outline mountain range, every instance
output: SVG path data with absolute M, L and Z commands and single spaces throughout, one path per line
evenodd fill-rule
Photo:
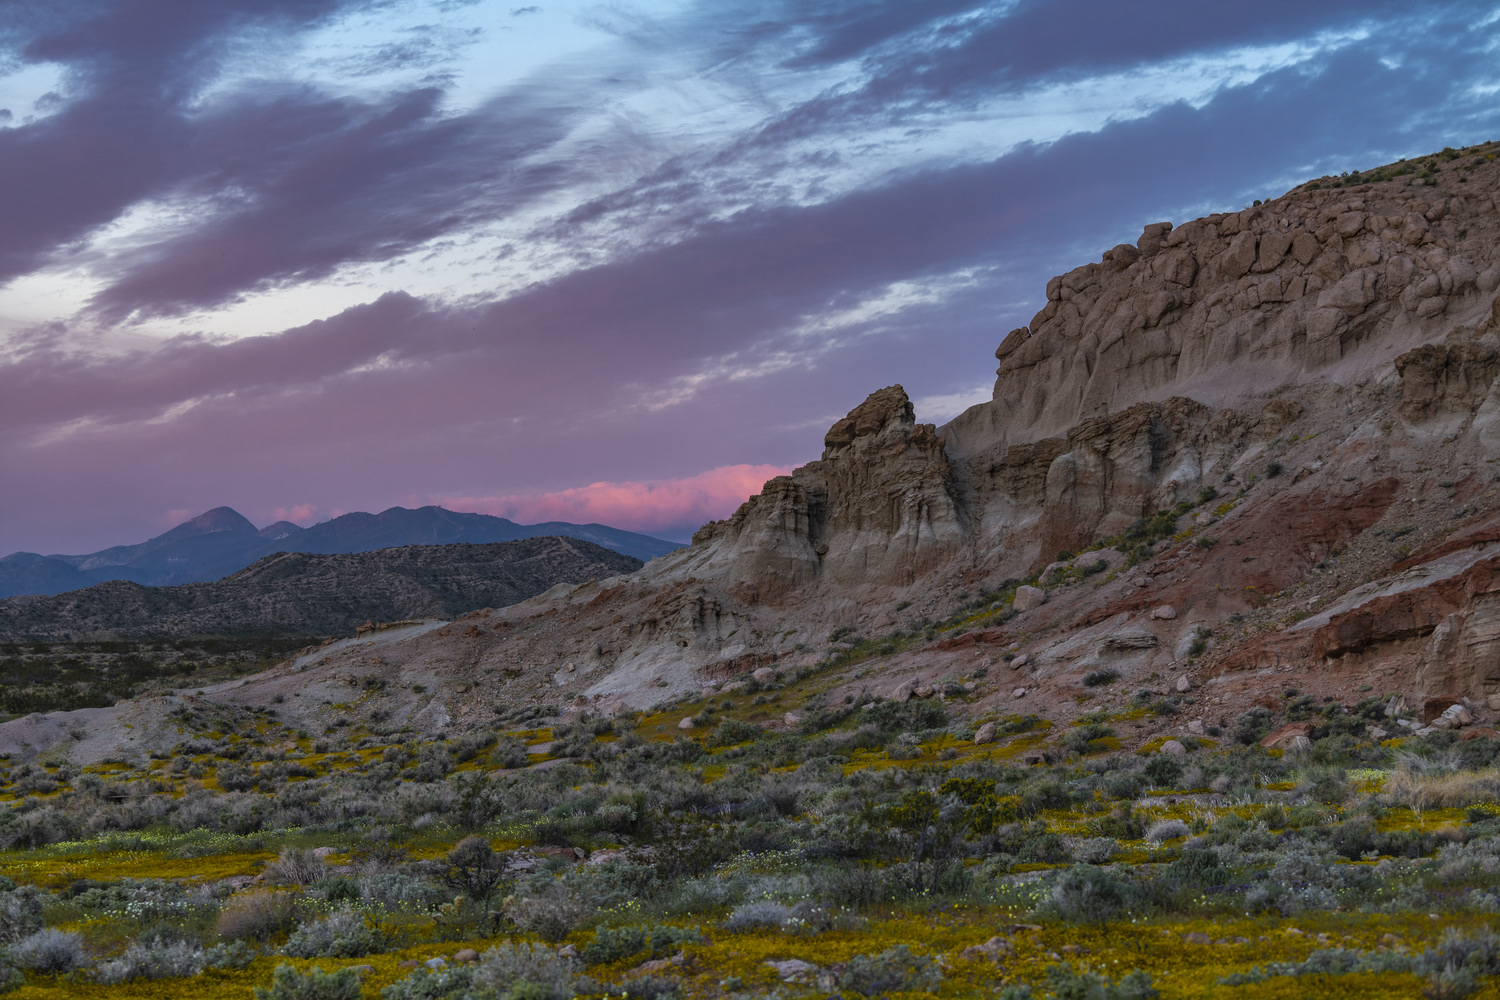
M 53 596 L 16 597 L 0 601 L 0 636 L 7 640 L 58 640 L 139 639 L 193 636 L 247 637 L 322 636 L 352 633 L 362 622 L 426 618 L 451 618 L 481 608 L 506 606 L 539 594 L 561 583 L 575 584 L 639 570 L 642 561 L 585 540 L 550 536 L 501 543 L 405 546 L 347 554 L 274 553 L 221 580 L 153 588 L 120 579 Z
M 348 554 L 411 545 L 487 544 L 547 536 L 561 536 L 585 540 L 645 562 L 680 547 L 676 543 L 603 525 L 560 522 L 523 525 L 501 517 L 452 511 L 432 505 L 414 509 L 393 507 L 376 514 L 355 511 L 306 528 L 281 520 L 261 529 L 228 506 L 214 508 L 144 542 L 81 555 L 13 553 L 0 559 L 0 598 L 22 595 L 55 595 L 112 580 L 123 580 L 147 586 L 168 586 L 219 580 L 277 552 Z

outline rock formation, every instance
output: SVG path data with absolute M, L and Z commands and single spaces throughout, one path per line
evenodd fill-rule
M 1022 696 L 1028 709 L 1064 719 L 1165 678 L 1219 724 L 1286 685 L 1346 701 L 1357 688 L 1401 693 L 1411 705 L 1442 696 L 1472 713 L 1500 710 L 1500 499 L 1496 485 L 1500 448 L 1500 165 L 1488 145 L 1379 169 L 1356 183 L 1325 177 L 1260 206 L 1174 225 L 1153 222 L 1137 240 L 1051 281 L 1033 322 L 1000 340 L 994 397 L 940 428 L 918 422 L 900 385 L 876 391 L 827 431 L 822 458 L 769 482 L 728 519 L 703 526 L 689 547 L 653 561 L 637 573 L 570 587 L 385 644 L 377 662 L 356 651 L 322 653 L 222 696 L 254 703 L 290 673 L 373 673 L 435 692 L 393 714 L 415 726 L 483 725 L 487 705 L 541 698 L 604 712 L 694 696 L 734 677 L 837 663 L 847 636 L 863 637 L 874 660 L 829 682 L 827 697 L 960 696 L 1007 713 Z M 313 701 L 303 698 L 308 724 L 319 721 Z

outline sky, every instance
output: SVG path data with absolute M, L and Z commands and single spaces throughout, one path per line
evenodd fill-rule
M 1238 209 L 1315 177 L 1500 137 L 1500 3 L 1112 0 L 649 0 L 640 3 L 402 0 L 0 0 L 0 551 L 79 552 L 145 539 L 204 509 L 229 504 L 260 525 L 284 518 L 306 525 L 349 511 L 435 504 L 522 520 L 596 521 L 677 540 L 732 509 L 771 476 L 818 457 L 826 427 L 880 386 L 904 384 L 921 420 L 940 423 L 992 394 L 995 346 L 1042 305 L 1046 279 L 1136 238 L 1145 224 Z

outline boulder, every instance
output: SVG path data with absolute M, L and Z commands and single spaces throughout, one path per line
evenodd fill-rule
M 1469 741 L 1482 738 L 1493 739 L 1500 739 L 1500 732 L 1497 732 L 1494 728 L 1482 726 L 1477 726 L 1466 729 L 1459 738 L 1463 741 Z
M 1196 735 L 1202 735 L 1204 732 L 1204 726 L 1202 720 L 1196 719 L 1188 722 L 1187 727 L 1188 731 Z
M 463 948 L 456 952 L 453 958 L 455 962 L 463 964 L 470 964 L 478 961 L 479 957 L 478 951 L 472 948 Z
M 678 728 L 682 730 L 690 730 L 695 728 L 695 723 L 692 717 L 685 717 L 679 721 Z
M 891 701 L 900 702 L 905 702 L 910 700 L 916 687 L 916 682 L 912 680 L 904 681 L 894 689 L 889 697 Z
M 1294 753 L 1300 753 L 1311 749 L 1312 745 L 1312 741 L 1308 736 L 1302 735 L 1294 735 L 1288 742 L 1286 746 L 1287 752 Z
M 1420 719 L 1423 725 L 1429 725 L 1453 706 L 1462 706 L 1462 699 L 1456 695 L 1439 695 L 1430 697 L 1424 700 Z
M 1014 610 L 1019 613 L 1031 610 L 1043 604 L 1047 598 L 1046 592 L 1040 588 L 1027 585 L 1023 585 L 1017 588 L 1014 599 Z
M 1167 741 L 1161 745 L 1158 752 L 1162 754 L 1174 756 L 1184 756 L 1188 753 L 1186 746 L 1177 740 L 1173 739 Z
M 1027 689 L 1023 688 L 1016 688 L 1013 692 L 1013 699 L 1020 699 L 1025 697 L 1027 693 Z
M 997 728 L 996 723 L 992 722 L 988 722 L 979 727 L 975 734 L 974 739 L 975 745 L 983 745 L 991 742 L 994 740 Z
M 783 721 L 787 727 L 793 727 L 799 724 L 801 720 L 801 715 L 789 711 L 784 714 Z
M 1310 722 L 1293 722 L 1285 725 L 1269 734 L 1260 741 L 1260 745 L 1265 748 L 1277 748 L 1288 749 L 1296 737 L 1309 738 L 1315 726 Z
M 1010 662 L 1011 669 L 1022 669 L 1028 666 L 1033 662 L 1031 657 L 1025 653 L 1014 658 Z
M 1377 742 L 1382 741 L 1390 737 L 1388 731 L 1378 726 L 1370 726 L 1367 730 L 1367 734 L 1370 739 Z
M 1172 620 L 1177 617 L 1177 613 L 1176 609 L 1169 605 L 1162 605 L 1152 610 L 1149 617 L 1154 620 Z
M 1472 723 L 1473 718 L 1470 712 L 1461 703 L 1449 707 L 1440 715 L 1431 722 L 1432 727 L 1438 729 L 1456 729 Z
M 755 680 L 763 684 L 773 681 L 775 677 L 775 670 L 770 667 L 762 667 L 755 670 L 752 675 Z
M 1174 686 L 1176 691 L 1180 693 L 1185 693 L 1191 690 L 1193 685 L 1190 678 L 1186 675 L 1179 675 L 1176 680 Z

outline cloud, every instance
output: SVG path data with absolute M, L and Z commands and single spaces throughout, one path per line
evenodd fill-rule
M 1142 223 L 1240 207 L 1316 175 L 1490 136 L 1500 115 L 1479 84 L 1493 79 L 1490 27 L 1459 31 L 1456 8 L 1423 8 L 1422 17 L 1450 18 L 1425 33 L 1355 15 L 1343 4 L 1286 14 L 1306 31 L 1357 24 L 1366 35 L 1186 101 L 1123 109 L 1114 120 L 1046 142 L 923 153 L 920 128 L 903 139 L 914 151 L 889 169 L 837 174 L 862 153 L 831 146 L 921 102 L 941 124 L 975 113 L 972 95 L 1250 40 L 1294 36 L 1212 9 L 1157 40 L 1137 32 L 1110 52 L 1086 5 L 1070 5 L 1086 38 L 1009 70 L 964 48 L 1007 19 L 1063 16 L 1029 5 L 1006 8 L 853 3 L 820 5 L 804 21 L 738 21 L 722 34 L 684 20 L 693 58 L 735 44 L 744 63 L 689 80 L 713 129 L 690 122 L 665 137 L 611 101 L 648 92 L 631 81 L 589 89 L 619 70 L 650 76 L 655 64 L 616 47 L 574 75 L 541 72 L 465 110 L 446 105 L 442 86 L 349 96 L 286 80 L 263 80 L 195 105 L 237 25 L 270 23 L 251 6 L 222 22 L 192 19 L 179 35 L 116 44 L 105 28 L 80 41 L 52 23 L 36 29 L 37 55 L 77 66 L 55 115 L 0 133 L 0 179 L 14 179 L 19 195 L 0 200 L 0 267 L 22 275 L 80 260 L 100 279 L 95 313 L 12 334 L 0 355 L 0 505 L 5 546 L 80 552 L 141 536 L 167 507 L 205 509 L 225 503 L 275 520 L 292 496 L 321 511 L 379 509 L 415 496 L 518 504 L 511 516 L 611 521 L 678 537 L 760 487 L 720 470 L 779 468 L 816 456 L 825 427 L 878 386 L 903 382 L 928 421 L 983 396 L 997 340 L 1038 308 L 1045 279 L 1138 234 Z M 214 306 L 284 285 L 339 291 L 353 300 L 233 341 L 216 335 Z M 829 85 L 775 92 L 745 112 L 734 76 L 801 53 L 825 53 L 780 73 Z M 765 127 L 806 108 L 828 126 L 829 148 L 815 152 Z M 116 318 L 196 310 L 193 333 L 151 341 Z M 409 288 L 394 262 L 421 247 L 458 291 Z M 179 208 L 134 234 L 91 243 L 99 227 L 143 206 Z M 497 218 L 515 226 L 509 257 L 477 235 Z M 325 23 L 332 6 L 285 4 L 298 23 Z M 165 11 L 145 0 L 86 10 Z M 353 262 L 374 291 L 347 292 Z M 606 104 L 618 111 L 619 129 L 589 115 Z M 972 61 L 943 67 L 943 51 Z M 713 105 L 710 83 L 732 96 Z
M 790 466 L 742 465 L 720 467 L 685 478 L 649 481 L 598 482 L 582 487 L 546 493 L 480 497 L 443 497 L 432 501 L 454 510 L 489 514 L 527 523 L 566 521 L 576 523 L 600 523 L 683 542 L 696 528 L 709 521 L 726 518 L 747 498 L 759 492 L 767 479 L 790 473 Z
M 286 507 L 277 507 L 272 512 L 272 523 L 279 521 L 289 521 L 307 527 L 320 520 L 317 516 L 319 509 L 318 504 L 304 503 Z

